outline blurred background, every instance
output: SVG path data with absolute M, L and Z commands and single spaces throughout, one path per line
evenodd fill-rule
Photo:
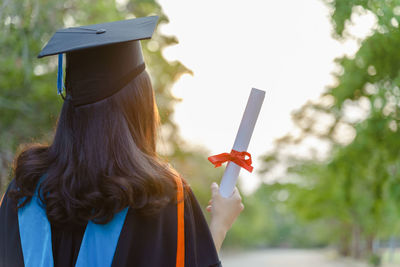
M 12 176 L 12 162 L 21 145 L 33 142 L 51 142 L 62 100 L 56 93 L 56 75 L 57 59 L 53 57 L 38 60 L 36 56 L 55 31 L 60 28 L 152 15 L 160 15 L 158 28 L 152 40 L 142 41 L 147 64 L 157 96 L 162 122 L 159 150 L 190 183 L 204 211 L 210 196 L 210 183 L 221 179 L 223 168 L 214 169 L 207 159 L 210 155 L 230 151 L 251 87 L 266 90 L 266 98 L 249 147 L 253 157 L 255 170 L 252 174 L 242 171 L 238 184 L 246 207 L 228 234 L 221 255 L 223 265 L 229 267 L 248 266 L 398 266 L 400 262 L 400 70 L 400 0 L 317 0 L 221 1 L 85 0 L 22 0 L 18 1 L 0 0 L 0 193 L 4 192 Z

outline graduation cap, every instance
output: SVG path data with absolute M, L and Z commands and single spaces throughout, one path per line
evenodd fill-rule
M 76 106 L 93 103 L 104 99 L 116 93 L 142 72 L 145 68 L 140 41 L 144 39 L 150 39 L 154 31 L 159 16 L 151 16 L 127 20 L 62 29 L 57 31 L 39 54 L 38 58 L 54 55 L 58 55 L 58 76 L 57 83 L 58 93 L 62 95 L 63 87 L 63 71 L 62 67 L 63 53 L 66 53 L 66 78 L 65 83 L 67 98 Z

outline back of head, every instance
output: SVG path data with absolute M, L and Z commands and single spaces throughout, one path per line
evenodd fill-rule
M 156 154 L 156 137 L 158 121 L 158 115 L 153 92 L 148 74 L 143 72 L 116 94 L 99 102 L 77 107 L 69 100 L 64 101 L 53 142 L 50 146 L 34 145 L 21 153 L 15 163 L 15 177 L 18 190 L 11 192 L 17 202 L 23 199 L 22 206 L 32 196 L 40 177 L 46 173 L 46 177 L 40 184 L 40 195 L 45 205 L 49 220 L 54 223 L 84 223 L 91 219 L 101 223 L 108 222 L 114 214 L 127 206 L 134 208 L 143 213 L 155 213 L 174 198 L 175 190 L 174 176 L 178 175 L 169 165 L 161 161 Z
M 45 206 L 48 218 L 53 223 L 59 224 L 72 223 L 83 224 L 90 220 L 101 223 L 109 222 L 115 213 L 129 206 L 143 213 L 154 213 L 174 199 L 176 188 L 174 179 L 178 174 L 166 163 L 160 160 L 156 152 L 156 141 L 159 118 L 150 79 L 144 68 L 143 58 L 141 54 L 140 41 L 137 40 L 67 52 L 66 83 L 66 96 L 58 122 L 54 139 L 51 145 L 33 145 L 20 153 L 15 162 L 14 170 L 17 189 L 9 193 L 21 207 L 26 204 L 34 194 L 40 178 L 45 175 L 39 186 L 39 195 Z

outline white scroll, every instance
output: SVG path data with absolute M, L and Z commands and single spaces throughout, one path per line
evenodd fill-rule
M 248 147 L 255 125 L 263 103 L 266 92 L 258 89 L 252 88 L 244 113 L 242 118 L 236 138 L 232 149 L 240 152 L 243 151 L 247 151 Z M 223 197 L 227 198 L 232 195 L 234 189 L 241 169 L 241 167 L 237 165 L 233 162 L 228 162 L 227 166 L 224 173 L 220 186 L 220 193 Z

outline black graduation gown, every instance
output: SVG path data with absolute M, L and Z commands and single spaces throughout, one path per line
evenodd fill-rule
M 155 216 L 142 216 L 133 210 L 129 208 L 119 239 L 113 260 L 112 266 L 164 267 L 174 267 L 176 263 L 177 233 L 177 209 L 175 204 L 171 202 Z M 196 198 L 191 190 L 188 191 L 189 197 L 185 200 L 184 213 L 185 235 L 185 267 L 220 267 L 221 263 L 218 257 L 209 228 Z M 15 187 L 14 181 L 12 181 L 5 195 L 0 211 L 0 267 L 23 267 L 23 257 L 19 234 L 18 214 L 15 210 L 13 200 L 6 195 L 9 189 Z M 54 267 L 71 267 L 75 264 L 85 229 L 85 226 L 56 227 L 51 225 Z

